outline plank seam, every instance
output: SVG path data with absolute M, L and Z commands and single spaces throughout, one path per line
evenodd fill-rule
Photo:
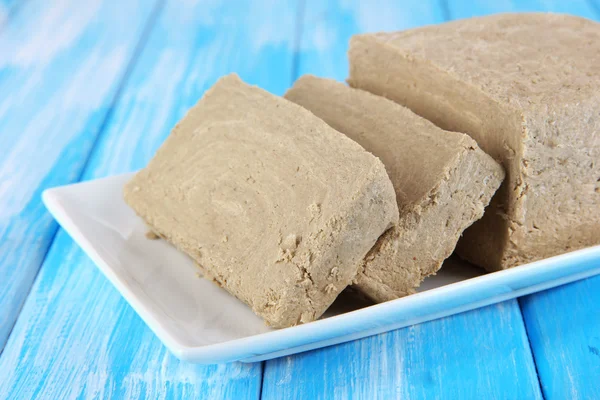
M 445 22 L 453 20 L 451 14 L 448 0 L 439 0 L 439 4 L 442 14 L 442 18 L 443 18 Z
M 301 52 L 301 46 L 303 33 L 305 10 L 305 6 L 306 0 L 299 0 L 297 10 L 295 22 L 295 28 L 293 50 L 293 54 L 291 74 L 291 80 L 290 85 L 291 87 L 298 77 L 299 71 Z
M 590 7 L 593 11 L 597 18 L 600 18 L 600 5 L 597 1 L 599 0 L 587 0 L 587 2 Z
M 263 384 L 265 373 L 266 365 L 266 361 L 262 361 L 261 364 L 260 369 L 261 367 L 261 378 L 259 384 L 258 396 L 258 400 L 262 400 L 263 396 L 263 389 L 264 385 Z
M 90 162 L 98 150 L 98 144 L 102 138 L 107 126 L 112 118 L 114 108 L 126 86 L 134 69 L 138 59 L 148 40 L 157 19 L 164 5 L 166 0 L 156 0 L 153 10 L 148 18 L 146 25 L 143 29 L 138 42 L 134 48 L 131 58 L 116 89 L 112 99 L 109 104 L 108 110 L 102 122 L 99 127 L 98 132 L 92 143 L 91 149 L 84 163 L 80 173 L 75 182 L 80 182 L 84 175 Z
M 517 303 L 519 307 L 519 313 L 521 317 L 524 329 L 526 334 L 529 352 L 531 356 L 535 370 L 538 383 L 539 392 L 543 399 L 547 398 L 544 393 L 541 377 L 539 372 L 535 354 L 531 341 L 528 328 L 527 327 L 527 323 L 525 318 L 523 314 L 523 307 L 521 303 L 522 298 L 518 298 Z
M 44 249 L 44 253 L 37 272 L 32 284 L 28 289 L 27 295 L 21 303 L 18 308 L 17 317 L 15 318 L 6 338 L 0 349 L 0 359 L 4 350 L 10 339 L 13 330 L 19 318 L 21 312 L 31 292 L 31 291 L 37 280 L 39 275 L 39 271 L 45 260 L 55 239 L 56 235 L 58 231 L 58 225 L 54 220 L 51 227 L 52 231 L 50 235 L 50 239 L 48 242 L 48 246 Z
M 98 133 L 94 139 L 91 149 L 75 182 L 79 182 L 82 178 L 86 170 L 88 165 L 94 154 L 98 143 L 112 115 L 114 107 L 122 92 L 136 63 L 137 59 L 149 37 L 155 22 L 164 4 L 165 0 L 157 0 L 153 9 L 143 29 L 138 42 L 135 46 L 130 61 L 126 67 L 122 77 L 109 104 L 108 110 L 103 120 L 98 129 Z M 53 245 L 60 228 L 57 223 L 53 220 L 53 230 L 50 235 L 50 239 L 47 246 L 44 250 L 44 253 L 34 278 L 33 283 L 27 290 L 27 294 L 18 309 L 17 317 L 14 321 L 7 336 L 7 338 L 0 349 L 0 358 L 6 346 L 10 339 L 15 326 L 20 316 L 20 314 L 39 276 L 39 272 L 44 264 L 49 253 Z

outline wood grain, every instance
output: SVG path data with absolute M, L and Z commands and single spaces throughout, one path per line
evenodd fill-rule
M 600 399 L 600 385 L 598 384 L 600 376 L 600 278 L 599 276 L 521 298 L 520 301 L 544 396 L 547 400 L 560 399 Z
M 90 261 L 73 243 L 69 236 L 60 230 L 0 360 L 0 399 L 73 399 L 77 398 L 128 399 L 238 398 L 253 399 L 258 398 L 261 376 L 261 365 L 230 364 L 218 366 L 201 366 L 180 362 L 173 357 Z
M 501 304 L 365 339 L 303 354 L 266 362 L 263 384 L 263 399 L 286 398 L 336 399 L 358 398 L 406 399 L 455 398 L 473 399 L 486 398 L 541 398 L 535 367 L 517 301 L 513 300 Z M 308 3 L 301 45 L 314 48 L 309 50 L 301 47 L 298 74 L 309 73 L 343 80 L 347 72 L 345 52 L 349 35 L 364 31 L 396 30 L 424 24 L 440 22 L 444 14 L 437 2 L 402 3 L 397 2 L 364 8 L 358 3 L 339 2 L 326 5 L 316 2 Z M 316 51 L 311 43 L 322 43 Z M 322 17 L 311 20 L 310 13 Z
M 2 7 L 12 0 L 0 0 L 0 93 L 12 93 L 0 98 L 0 256 L 0 297 L 0 348 L 7 336 L 56 230 L 38 198 L 43 188 L 77 180 L 87 160 L 84 179 L 116 174 L 143 166 L 177 120 L 220 75 L 235 70 L 245 79 L 280 94 L 289 86 L 293 63 L 297 10 L 304 9 L 297 72 L 344 79 L 347 73 L 346 51 L 348 36 L 359 31 L 397 29 L 442 21 L 445 12 L 438 2 L 383 2 L 365 9 L 353 0 L 325 3 L 308 0 L 304 8 L 293 2 L 241 2 L 233 8 L 223 1 L 167 3 L 113 109 L 113 102 L 153 7 L 139 3 L 91 2 L 45 2 L 24 0 L 23 9 L 2 27 Z M 0 398 L 258 398 L 261 392 L 261 365 L 192 366 L 174 359 L 64 232 L 59 232 L 0 359 Z M 333 347 L 267 362 L 262 391 L 264 398 L 541 398 L 517 302 L 513 301 Z M 524 298 L 521 303 L 545 398 L 600 398 L 596 382 L 600 372 L 599 276 Z M 448 11 L 452 18 L 515 10 L 553 10 L 597 18 L 598 2 L 525 1 L 477 2 L 448 1 Z
M 0 397 L 15 398 L 133 398 L 166 399 L 196 398 L 217 399 L 222 398 L 257 399 L 260 394 L 262 364 L 232 364 L 216 366 L 197 366 L 181 362 L 172 356 L 110 284 L 64 232 L 60 231 L 50 250 L 0 359 Z M 83 179 L 102 177 L 136 169 L 146 164 L 175 123 L 209 86 L 225 73 L 236 71 L 246 80 L 280 94 L 289 86 L 293 54 L 295 13 L 297 9 L 295 2 L 240 1 L 233 8 L 228 1 L 200 2 L 181 2 L 173 0 L 166 4 L 123 88 L 85 169 Z
M 600 398 L 600 388 L 598 384 L 600 373 L 600 277 L 594 277 L 585 280 L 528 296 L 519 300 L 532 349 L 544 398 L 549 399 L 593 399 Z M 545 11 L 568 13 L 596 20 L 600 19 L 598 2 L 581 0 L 571 1 L 550 0 L 494 2 L 477 1 L 468 5 L 463 1 L 449 1 L 449 10 L 452 17 L 461 18 L 498 12 Z
M 44 188 L 76 181 L 79 177 L 103 122 L 109 112 L 120 82 L 142 36 L 143 30 L 152 13 L 153 3 L 141 0 L 123 3 L 113 0 L 95 0 L 83 2 L 70 0 L 48 2 L 35 0 L 29 0 L 0 33 L 0 93 L 10 93 L 0 97 L 0 224 L 0 311 L 0 352 L 40 266 L 56 230 L 56 225 L 42 205 L 40 195 Z
M 541 399 L 535 371 L 520 314 L 515 300 L 487 307 L 481 309 L 340 345 L 266 362 L 263 385 L 263 399 L 447 399 Z

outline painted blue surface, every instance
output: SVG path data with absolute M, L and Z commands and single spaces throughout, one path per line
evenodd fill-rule
M 0 5 L 1 5 L 8 8 L 10 7 L 14 7 L 16 6 L 23 1 L 26 1 L 24 0 L 0 0 Z
M 427 320 L 423 315 L 436 315 L 440 317 L 490 303 L 492 297 L 496 295 L 504 299 L 522 294 L 524 290 L 539 290 L 558 284 L 564 284 L 566 279 L 576 280 L 592 273 L 597 274 L 600 267 L 600 246 L 564 255 L 517 268 L 476 278 L 396 301 L 382 304 L 338 317 L 336 321 L 328 320 L 305 326 L 306 336 L 318 338 L 327 335 L 330 331 L 349 332 L 358 332 L 362 329 L 369 329 L 372 325 L 380 327 L 380 332 L 389 325 L 407 319 L 405 326 Z M 489 307 L 479 313 L 472 312 L 466 321 L 463 314 L 444 318 L 444 330 L 448 334 L 438 339 L 440 328 L 437 320 L 419 325 L 421 336 L 434 343 L 439 340 L 444 341 L 443 356 L 445 362 L 440 368 L 449 368 L 440 375 L 444 377 L 458 373 L 453 365 L 455 355 L 464 353 L 455 351 L 455 347 L 468 345 L 477 354 L 486 354 L 469 373 L 475 379 L 481 378 L 483 387 L 476 387 L 471 380 L 458 379 L 448 382 L 440 377 L 427 396 L 440 397 L 449 392 L 461 392 L 460 398 L 476 398 L 477 393 L 486 392 L 495 393 L 510 381 L 515 394 L 532 392 L 539 396 L 534 364 L 517 302 L 507 301 L 497 308 Z M 340 347 L 347 350 L 336 350 L 323 368 L 330 368 L 337 363 L 343 363 L 347 369 L 353 364 L 363 364 L 365 359 L 354 355 L 360 354 L 361 340 Z M 404 339 L 395 339 L 395 335 L 400 331 L 379 335 L 386 338 L 385 345 L 378 347 L 378 342 L 370 342 L 374 353 L 390 353 L 389 357 L 405 346 Z M 304 369 L 314 372 L 316 368 L 304 354 L 287 357 L 288 366 L 293 365 L 295 373 L 301 374 Z M 483 327 L 488 325 L 494 327 L 481 342 L 467 338 L 465 332 L 475 327 Z M 332 394 L 316 380 L 307 380 L 306 390 L 320 393 L 318 397 L 329 398 Z M 440 350 L 432 344 L 419 349 L 420 357 L 433 359 L 441 356 Z M 512 346 L 515 352 L 511 357 L 520 359 L 508 368 L 502 366 L 503 359 L 500 355 L 505 353 L 505 346 Z M 370 392 L 373 379 L 358 379 L 354 386 L 357 391 L 366 390 Z M 412 376 L 408 375 L 401 378 L 391 377 L 406 383 L 404 387 L 412 387 Z M 421 398 L 421 393 L 412 392 L 403 394 L 402 398 Z M 493 379 L 489 379 L 491 371 L 505 370 L 505 377 L 495 373 Z M 267 362 L 267 372 L 272 364 L 277 365 L 281 360 Z M 324 373 L 326 381 L 339 379 Z M 269 379 L 265 379 L 263 387 L 268 388 Z M 511 320 L 506 325 L 498 322 L 504 320 Z M 495 357 L 487 357 L 489 351 Z M 384 398 L 393 393 L 384 393 Z M 422 383 L 414 383 L 419 388 Z M 454 311 L 443 312 L 448 308 Z M 534 282 L 540 282 L 537 288 Z
M 346 48 L 348 36 L 357 31 L 395 29 L 442 21 L 446 13 L 453 19 L 506 11 L 557 11 L 598 19 L 598 0 L 482 1 L 383 1 L 373 5 L 354 1 L 294 3 L 241 2 L 239 8 L 216 1 L 194 4 L 168 2 L 138 59 L 134 50 L 153 11 L 153 2 L 93 2 L 21 0 L 20 9 L 7 20 L 7 5 L 16 1 L 2 0 L 0 4 L 0 92 L 12 95 L 0 97 L 0 253 L 0 349 L 4 344 L 23 303 L 28 297 L 0 360 L 0 398 L 186 398 L 257 398 L 261 390 L 262 364 L 197 367 L 175 360 L 65 234 L 59 231 L 34 287 L 30 288 L 57 229 L 41 205 L 39 194 L 44 188 L 78 180 L 86 163 L 85 178 L 94 178 L 142 167 L 166 135 L 174 122 L 220 75 L 235 70 L 245 79 L 281 95 L 295 74 L 308 72 L 341 80 L 347 76 Z M 512 301 L 382 335 L 266 363 L 262 388 L 264 398 L 342 398 L 351 390 L 365 398 L 470 398 L 540 398 L 540 394 L 517 302 Z M 599 399 L 600 341 L 600 278 L 592 278 L 524 298 L 520 302 L 545 399 Z M 122 80 L 133 59 L 136 68 L 126 81 Z M 292 52 L 299 45 L 296 68 Z
M 4 24 L 8 21 L 9 17 L 17 8 L 22 2 L 18 0 L 0 0 L 0 30 Z
M 261 364 L 235 364 L 200 366 L 181 362 L 172 356 L 91 262 L 74 244 L 64 231 L 60 230 L 0 359 L 0 399 L 58 399 L 81 398 L 126 399 L 182 399 L 186 398 L 217 399 L 223 398 L 257 399 L 260 391 L 261 375 Z
M 2 349 L 56 230 L 56 225 L 42 205 L 40 194 L 44 188 L 77 181 L 104 120 L 110 109 L 119 85 L 152 12 L 154 2 L 134 1 L 124 5 L 117 1 L 72 1 L 52 2 L 28 0 L 0 32 L 0 99 L 0 226 L 0 349 Z
M 380 31 L 409 29 L 417 26 L 443 22 L 444 16 L 438 0 L 417 1 L 393 0 L 370 2 L 356 0 L 332 1 L 325 1 L 307 0 L 304 9 L 302 35 L 299 45 L 300 54 L 297 72 L 299 75 L 308 73 L 341 81 L 345 80 L 348 75 L 348 66 L 347 53 L 350 36 L 357 33 Z
M 181 362 L 173 357 L 65 232 L 60 231 L 51 248 L 0 359 L 0 398 L 43 398 L 56 399 L 82 397 L 171 399 L 190 398 L 258 398 L 260 392 L 262 364 L 232 364 L 216 366 L 197 366 Z M 85 168 L 82 179 L 111 175 L 141 167 L 146 163 L 183 113 L 223 74 L 235 71 L 248 81 L 280 94 L 289 85 L 293 57 L 294 23 L 297 6 L 294 1 L 276 3 L 244 1 L 233 7 L 226 1 L 207 3 L 169 1 L 163 8 L 128 78 L 122 82 L 122 89 Z
M 534 354 L 544 396 L 547 399 L 600 399 L 600 276 L 588 279 L 522 298 L 520 302 L 529 337 Z
M 589 18 L 593 17 L 595 10 L 598 10 L 598 0 L 570 0 L 566 1 L 562 0 L 507 0 L 492 1 L 480 0 L 471 1 L 455 0 L 447 0 L 449 16 L 452 19 L 466 18 L 505 12 L 545 12 L 566 13 Z
M 441 399 L 541 399 L 534 366 L 529 351 L 529 347 L 516 301 L 511 301 L 442 319 L 328 348 L 266 362 L 263 385 L 263 399 Z

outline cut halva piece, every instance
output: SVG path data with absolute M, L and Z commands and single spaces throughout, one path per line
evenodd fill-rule
M 125 200 L 156 232 L 194 259 L 205 275 L 246 303 L 272 327 L 285 327 L 314 320 L 322 314 L 344 288 L 354 279 L 362 260 L 381 234 L 397 222 L 398 212 L 393 187 L 383 165 L 377 158 L 306 110 L 284 99 L 243 83 L 236 75 L 230 75 L 218 81 L 177 125 L 150 163 L 125 186 Z
M 595 244 L 600 242 L 600 24 L 579 17 L 553 14 L 527 13 L 523 14 L 505 14 L 457 21 L 400 32 L 359 35 L 352 38 L 350 48 L 350 85 L 387 97 L 410 108 L 445 129 L 466 132 L 474 138 L 482 149 L 502 163 L 507 173 L 507 179 L 493 199 L 483 218 L 466 231 L 456 251 L 465 259 L 491 270 L 503 269 Z
M 425 277 L 438 271 L 442 263 L 453 251 L 462 232 L 482 216 L 485 208 L 505 177 L 502 167 L 479 148 L 473 139 L 462 133 L 444 131 L 411 111 L 389 100 L 335 81 L 305 75 L 285 94 L 286 98 L 305 107 L 337 130 L 345 134 L 382 160 L 395 188 L 400 215 L 399 225 L 384 234 L 366 257 L 361 271 L 356 280 L 357 288 L 375 301 L 386 301 L 413 293 Z

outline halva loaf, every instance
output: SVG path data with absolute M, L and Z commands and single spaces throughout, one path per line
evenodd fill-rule
M 432 121 L 443 129 L 464 132 L 474 138 L 482 149 L 502 163 L 508 175 L 482 219 L 467 230 L 459 243 L 457 251 L 463 258 L 491 270 L 503 269 L 599 243 L 600 235 L 600 24 L 579 17 L 544 13 L 504 14 L 457 21 L 400 32 L 357 35 L 351 39 L 349 54 L 350 64 L 349 85 L 390 98 Z

